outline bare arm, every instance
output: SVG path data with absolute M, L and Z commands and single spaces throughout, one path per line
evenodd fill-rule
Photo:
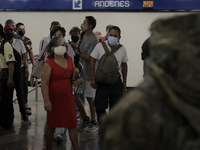
M 91 59 L 90 55 L 80 53 L 82 54 L 78 55 L 85 60 L 88 61 L 92 60 Z
M 14 68 L 14 63 L 9 63 L 8 66 L 8 72 L 9 72 L 8 76 L 7 85 L 9 88 L 13 88 L 14 86 L 13 78 Z
M 51 66 L 50 68 L 49 64 L 45 63 L 42 70 L 41 77 L 41 88 L 44 101 L 44 108 L 46 111 L 50 111 L 50 112 L 52 111 L 52 107 L 49 97 L 49 85 L 51 73 Z
M 33 50 L 31 48 L 29 51 L 29 55 L 32 65 L 32 72 L 35 66 L 34 63 L 35 65 L 35 60 Z M 34 79 L 31 75 L 30 77 L 30 82 L 31 86 L 34 86 Z
M 22 64 L 24 65 L 25 69 L 25 76 L 26 78 L 29 74 L 29 68 L 28 70 L 29 66 L 27 62 L 27 57 L 28 59 L 27 54 L 26 52 L 21 55 L 23 55 Z
M 90 61 L 91 59 L 90 55 L 88 54 L 83 54 L 77 50 L 79 49 L 77 48 L 75 48 L 75 51 L 76 55 L 80 56 L 81 58 L 87 61 Z
M 80 77 L 80 73 L 78 79 L 76 79 L 76 80 L 72 82 L 72 85 L 75 87 L 79 86 L 82 82 L 82 78 Z M 73 62 L 73 67 L 75 70 L 75 66 Z
M 127 63 L 123 63 L 121 64 L 121 68 L 123 79 L 123 89 L 125 92 L 126 88 L 127 76 Z
M 95 65 L 96 59 L 92 57 L 91 56 L 90 67 L 91 81 L 91 85 L 95 90 L 97 86 L 97 85 L 95 81 L 95 77 L 94 73 L 95 69 Z
M 34 66 L 35 60 L 33 50 L 31 50 L 33 49 L 29 50 L 29 55 L 32 65 L 33 66 Z
M 27 60 L 28 56 L 27 58 L 27 53 L 26 52 L 21 55 L 23 55 L 22 64 L 24 64 L 25 67 L 26 65 Z

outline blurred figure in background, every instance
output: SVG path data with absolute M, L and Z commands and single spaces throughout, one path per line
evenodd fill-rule
M 22 40 L 26 49 L 26 53 L 28 53 L 32 64 L 32 69 L 34 68 L 35 58 L 34 59 L 34 54 L 32 48 L 32 44 L 31 40 L 27 37 L 25 35 L 25 25 L 22 23 L 20 22 L 16 24 L 16 33 L 22 37 Z M 28 105 L 28 76 L 25 76 L 26 72 L 26 70 L 25 66 L 22 67 L 23 77 L 24 92 L 25 96 L 25 102 L 27 115 L 31 115 L 32 114 L 31 109 Z M 31 75 L 30 78 L 33 78 Z M 29 65 L 28 66 L 29 68 Z M 29 72 L 29 69 L 28 70 Z
M 102 37 L 101 32 L 97 31 L 96 30 L 95 34 L 98 38 L 100 43 L 101 41 L 102 43 Z
M 104 41 L 108 40 L 108 32 L 110 28 L 114 26 L 115 25 L 107 25 L 106 28 L 106 34 L 103 38 L 102 36 L 101 42 L 105 42 Z

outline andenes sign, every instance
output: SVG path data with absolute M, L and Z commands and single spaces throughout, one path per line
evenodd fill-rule
M 107 7 L 105 8 L 110 7 L 130 7 L 130 1 L 129 0 L 123 1 L 115 0 L 117 1 L 113 0 L 111 1 L 95 1 L 95 7 Z
M 0 0 L 0 9 L 11 9 L 28 10 L 32 10 L 30 9 L 37 10 L 88 10 L 105 10 L 103 11 L 110 10 L 142 10 L 145 8 L 150 8 L 153 10 L 200 10 L 200 0 L 149 0 L 151 1 L 145 0 Z

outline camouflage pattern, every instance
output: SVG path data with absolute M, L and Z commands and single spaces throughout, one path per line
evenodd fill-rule
M 147 59 L 146 72 L 143 82 L 125 96 L 119 102 L 109 113 L 109 114 L 103 117 L 99 132 L 100 140 L 100 149 L 103 150 L 200 150 L 200 14 L 188 14 L 190 15 L 176 16 L 172 18 L 160 19 L 154 22 L 150 28 L 152 35 L 150 39 L 150 57 Z

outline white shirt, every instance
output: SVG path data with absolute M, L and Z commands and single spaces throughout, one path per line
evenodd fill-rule
M 22 43 L 22 40 L 13 38 L 13 43 L 11 44 L 14 49 L 18 51 L 21 56 L 21 58 L 23 54 L 27 52 L 26 51 L 23 41 Z
M 121 63 L 125 63 L 128 62 L 127 52 L 125 47 L 123 46 L 121 46 L 114 54 L 114 55 L 116 58 L 117 59 L 119 68 L 121 67 Z M 95 59 L 99 60 L 105 53 L 105 51 L 101 43 L 98 43 L 92 52 L 90 56 L 94 58 Z M 105 42 L 107 46 L 109 51 L 111 51 L 111 49 L 108 44 L 108 41 L 105 41 Z

